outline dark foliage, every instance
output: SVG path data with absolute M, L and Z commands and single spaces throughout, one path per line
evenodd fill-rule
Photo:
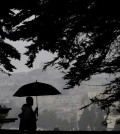
M 13 0 L 8 2 L 7 0 L 2 1 L 4 0 L 2 0 L 0 3 L 0 71 L 4 73 L 11 74 L 8 72 L 13 72 L 13 69 L 15 69 L 15 66 L 11 64 L 11 60 L 12 58 L 20 60 L 18 59 L 20 59 L 20 55 L 18 51 L 11 45 L 6 43 L 7 36 L 9 32 L 9 30 L 12 26 L 11 22 L 9 20 L 11 15 L 13 15 L 11 11 L 9 10 L 14 6 L 13 2 L 14 2 Z
M 95 0 L 86 0 L 82 1 L 76 0 L 68 0 L 64 1 L 56 0 L 58 1 L 52 0 L 48 0 L 42 1 L 38 0 L 34 1 L 18 1 L 18 3 L 15 2 L 9 12 L 9 17 L 5 19 L 5 29 L 6 29 L 5 33 L 6 37 L 10 39 L 15 41 L 20 39 L 29 41 L 30 40 L 34 41 L 29 47 L 28 45 L 28 50 L 25 54 L 29 57 L 28 61 L 26 65 L 31 68 L 38 52 L 42 50 L 46 50 L 53 53 L 57 52 L 57 57 L 51 62 L 47 65 L 52 65 L 57 64 L 58 68 L 62 68 L 66 69 L 64 79 L 68 79 L 67 88 L 72 88 L 77 85 L 80 85 L 81 81 L 89 79 L 91 75 L 104 72 L 109 73 L 119 72 L 119 66 L 118 62 L 119 58 L 119 53 L 117 53 L 117 57 L 113 57 L 112 60 L 108 57 L 113 49 L 118 49 L 118 44 L 117 46 L 113 45 L 115 41 L 119 35 L 120 30 L 119 29 L 119 15 L 118 11 L 119 7 L 117 1 L 109 1 L 103 2 Z M 30 19 L 31 15 L 33 17 Z M 114 8 L 114 10 L 110 10 Z
M 26 64 L 28 67 L 32 67 L 37 53 L 42 50 L 46 50 L 52 53 L 57 53 L 57 57 L 52 61 L 46 64 L 45 69 L 49 65 L 57 65 L 58 69 L 64 68 L 64 79 L 68 81 L 65 88 L 73 88 L 77 85 L 80 85 L 81 81 L 85 80 L 89 80 L 92 75 L 95 74 L 103 73 L 103 72 L 111 74 L 120 73 L 120 63 L 119 65 L 120 56 L 119 43 L 120 25 L 119 2 L 114 0 L 109 1 L 91 0 L 64 0 L 66 1 L 58 0 L 30 0 L 32 1 L 24 0 L 13 0 L 9 2 L 4 0 L 3 4 L 0 5 L 0 7 L 5 6 L 0 13 L 0 25 L 1 37 L 2 43 L 6 37 L 7 38 L 14 41 L 19 40 L 25 40 L 34 42 L 26 48 L 29 50 L 25 54 L 29 57 Z M 99 98 L 94 98 L 92 103 L 96 103 L 100 105 L 102 109 L 104 109 L 110 112 L 110 108 L 115 102 L 119 101 L 119 74 L 118 77 L 115 81 L 108 85 L 108 89 L 103 95 L 108 92 L 112 92 L 111 94 L 107 95 L 107 97 L 103 99 Z M 5 63 L 7 66 L 3 66 L 7 69 L 13 68 L 13 66 L 9 65 L 10 60 L 5 60 Z M 10 55 L 10 57 L 19 59 L 19 54 L 15 51 L 14 55 Z M 2 64 L 4 65 L 4 61 L 2 58 Z

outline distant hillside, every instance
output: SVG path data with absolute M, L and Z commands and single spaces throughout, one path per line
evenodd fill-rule
M 45 71 L 40 70 L 42 69 L 35 69 L 29 72 L 23 72 L 17 73 L 13 73 L 13 75 L 9 76 L 5 74 L 0 73 L 0 92 L 3 92 L 0 95 L 0 100 L 4 98 L 6 99 L 7 97 L 8 95 L 8 97 L 14 92 L 21 86 L 28 83 L 35 82 L 37 80 L 38 82 L 42 82 L 50 84 L 54 86 L 60 91 L 62 91 L 65 84 L 65 82 L 62 78 L 62 74 L 57 70 L 51 69 L 53 68 L 49 68 Z
M 63 90 L 63 89 L 65 86 L 65 82 L 62 78 L 63 75 L 60 71 L 53 68 L 47 67 L 49 68 L 45 71 L 42 71 L 42 69 L 35 69 L 31 71 L 27 72 L 13 73 L 13 75 L 12 76 L 8 76 L 8 75 L 0 73 L 0 93 L 1 91 L 0 99 L 1 101 L 1 97 L 3 99 L 5 95 L 5 98 L 9 97 L 11 95 L 21 86 L 28 83 L 35 82 L 37 80 L 39 82 L 44 82 L 50 84 L 54 86 L 60 91 L 64 94 L 68 95 L 69 94 L 73 95 L 85 93 L 92 91 L 104 89 L 106 88 L 102 86 L 93 86 L 96 85 L 101 85 L 107 82 L 108 81 L 104 78 L 108 77 L 105 74 L 97 76 L 94 76 L 92 80 L 84 82 L 83 81 L 79 87 L 76 86 L 74 89 L 67 90 Z

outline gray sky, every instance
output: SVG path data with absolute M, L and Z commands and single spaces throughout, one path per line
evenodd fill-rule
M 16 66 L 17 69 L 14 70 L 14 72 L 26 72 L 36 68 L 40 68 L 40 63 L 47 62 L 51 60 L 52 60 L 55 55 L 52 54 L 47 52 L 48 51 L 41 51 L 38 55 L 37 53 L 37 57 L 33 65 L 33 68 L 29 69 L 25 64 L 27 60 L 27 56 L 23 55 L 24 53 L 27 49 L 25 49 L 25 46 L 30 45 L 31 42 L 22 41 L 18 41 L 14 42 L 12 41 L 6 40 L 6 42 L 12 44 L 21 54 L 21 58 L 20 62 L 19 60 L 14 60 L 13 58 L 12 63 L 12 64 Z

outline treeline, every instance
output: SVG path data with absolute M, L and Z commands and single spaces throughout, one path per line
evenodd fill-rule
M 58 118 L 57 113 L 56 115 L 55 111 L 50 111 L 46 109 L 44 110 L 39 114 L 37 123 L 39 127 L 40 126 L 42 128 L 47 130 L 48 129 L 54 129 L 56 125 L 57 125 L 60 130 L 68 130 L 68 132 L 71 128 L 71 123 L 66 119 L 64 119 Z

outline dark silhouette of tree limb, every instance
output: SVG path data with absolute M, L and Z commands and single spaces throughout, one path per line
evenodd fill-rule
M 31 45 L 27 47 L 26 55 L 28 56 L 28 60 L 26 64 L 28 67 L 32 67 L 37 54 L 42 50 L 45 50 L 52 53 L 56 53 L 57 55 L 54 60 L 45 65 L 44 69 L 49 65 L 57 65 L 57 69 L 64 69 L 64 75 L 63 79 L 67 80 L 66 89 L 74 88 L 76 85 L 80 86 L 81 82 L 85 80 L 89 80 L 92 75 L 104 73 L 113 74 L 119 74 L 120 70 L 120 63 L 119 65 L 120 57 L 120 22 L 119 5 L 118 1 L 112 1 L 88 0 L 67 0 L 63 1 L 59 0 L 30 0 L 32 1 L 24 0 L 13 0 L 9 2 L 4 0 L 0 7 L 4 6 L 4 9 L 0 8 L 0 35 L 1 43 L 4 42 L 5 38 L 15 41 L 20 40 L 32 41 Z M 106 93 L 112 92 L 104 98 L 96 98 L 92 99 L 93 103 L 97 103 L 103 109 L 108 110 L 115 102 L 119 101 L 119 76 L 113 81 L 111 81 L 106 90 L 103 94 L 104 97 Z M 7 44 L 7 50 L 3 48 L 0 52 L 2 56 L 2 52 L 7 51 L 7 56 L 5 57 L 15 58 L 20 59 L 19 54 L 12 48 L 9 49 L 15 52 L 11 56 L 8 51 L 9 47 Z M 9 58 L 3 59 L 2 57 L 1 61 L 1 65 L 4 65 L 4 68 L 10 71 L 14 68 L 10 63 Z

